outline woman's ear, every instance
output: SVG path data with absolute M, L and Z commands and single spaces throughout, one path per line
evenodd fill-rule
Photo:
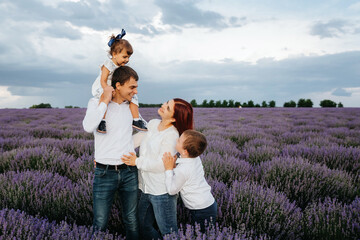
M 171 118 L 171 122 L 176 122 L 176 119 L 175 118 Z

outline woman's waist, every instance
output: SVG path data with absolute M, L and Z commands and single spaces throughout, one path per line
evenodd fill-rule
M 163 173 L 145 173 L 140 171 L 139 177 L 142 181 L 139 181 L 140 187 L 139 185 L 140 188 L 143 192 L 148 194 L 159 195 L 167 193 L 165 182 L 165 174 Z

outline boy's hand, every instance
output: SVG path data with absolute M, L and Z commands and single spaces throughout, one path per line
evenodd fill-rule
M 123 155 L 123 157 L 121 159 L 125 164 L 130 166 L 134 166 L 136 165 L 135 160 L 136 162 L 136 154 L 134 152 L 130 152 L 130 155 Z
M 173 167 L 174 169 L 176 159 L 172 156 L 170 152 L 166 152 L 165 154 L 164 152 L 162 159 L 164 164 L 165 170 L 173 170 Z

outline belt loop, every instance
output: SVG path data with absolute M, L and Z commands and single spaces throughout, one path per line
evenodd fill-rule
M 115 169 L 117 172 L 118 168 L 117 170 L 118 165 L 115 165 Z
M 109 166 L 110 165 L 106 165 L 106 169 L 105 169 L 107 173 Z

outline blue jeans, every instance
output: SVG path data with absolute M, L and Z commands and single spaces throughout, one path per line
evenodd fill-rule
M 203 233 L 205 230 L 205 220 L 207 224 L 208 227 L 210 224 L 214 224 L 215 225 L 217 214 L 217 203 L 215 200 L 214 203 L 208 207 L 207 208 L 194 210 L 190 210 L 191 220 L 191 224 L 193 225 L 196 223 L 200 224 L 201 230 Z
M 119 193 L 122 209 L 122 217 L 126 230 L 126 239 L 139 239 L 139 228 L 137 216 L 138 188 L 138 171 L 136 167 L 128 166 L 126 169 L 114 170 L 95 168 L 93 187 L 93 213 L 94 211 L 93 227 L 95 231 L 100 230 L 105 231 L 107 226 L 109 215 L 113 202 L 116 191 Z
M 177 205 L 177 195 L 168 195 L 170 194 L 156 195 L 146 194 L 142 192 L 141 193 L 138 210 L 139 214 L 140 233 L 143 239 L 161 239 L 165 234 L 169 234 L 172 232 L 178 232 L 177 223 L 176 207 Z M 157 224 L 160 232 L 153 226 Z

